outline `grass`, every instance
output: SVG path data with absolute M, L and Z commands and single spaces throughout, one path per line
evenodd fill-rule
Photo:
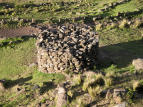
M 50 81 L 52 80 L 56 83 L 62 82 L 65 78 L 64 75 L 60 74 L 61 73 L 55 74 L 47 74 L 37 71 L 36 70 L 33 74 L 33 79 L 31 81 L 35 83 L 40 83 Z
M 25 41 L 16 45 L 13 44 L 13 45 L 2 47 L 0 49 L 0 60 L 1 58 L 0 63 L 0 70 L 1 76 L 0 74 L 0 79 L 10 79 L 14 77 L 15 75 L 19 75 L 23 73 L 27 70 L 28 66 L 28 64 L 32 63 L 33 57 L 33 55 L 32 55 L 35 51 L 35 45 L 34 47 L 35 39 L 30 39 L 27 41 Z M 30 46 L 32 47 L 29 47 Z
M 60 74 L 48 74 L 42 73 L 38 71 L 36 66 L 30 67 L 29 68 L 29 64 L 34 63 L 35 63 L 36 55 L 35 39 L 33 38 L 29 38 L 25 39 L 21 38 L 8 38 L 8 39 L 0 41 L 0 54 L 0 70 L 1 76 L 0 74 L 0 79 L 4 79 L 6 81 L 5 84 L 6 88 L 7 86 L 7 90 L 5 90 L 5 94 L 1 93 L 0 94 L 0 106 L 5 107 L 14 107 L 19 105 L 20 104 L 25 106 L 29 104 L 29 102 L 32 102 L 36 100 L 36 98 L 33 98 L 33 94 L 36 93 L 36 90 L 33 90 L 34 83 L 35 84 L 37 84 L 41 86 L 40 92 L 44 92 L 49 90 L 46 90 L 52 88 L 52 86 L 47 88 L 44 85 L 45 82 L 52 81 L 56 84 L 57 84 L 65 79 L 64 75 Z M 18 95 L 17 88 L 29 90 L 29 91 L 20 92 L 20 95 Z M 23 84 L 21 87 L 20 84 Z M 8 104 L 7 102 L 8 100 Z
M 138 6 L 137 8 L 136 1 L 135 0 L 131 0 L 131 1 L 125 4 L 119 5 L 114 9 L 111 11 L 113 16 L 116 16 L 118 12 L 132 12 L 136 10 L 137 10 Z
M 20 2 L 14 0 L 6 3 L 13 7 L 8 9 L 5 4 L 4 6 L 0 5 L 0 20 L 3 19 L 5 20 L 5 24 L 0 26 L 0 28 L 9 27 L 27 26 L 31 23 L 32 19 L 36 21 L 36 23 L 63 23 L 67 21 L 70 22 L 86 22 L 91 25 L 92 19 L 98 15 L 103 17 L 97 21 L 101 22 L 95 27 L 100 36 L 100 51 L 102 51 L 110 57 L 112 63 L 104 66 L 104 65 L 97 66 L 93 71 L 101 71 L 105 76 L 97 73 L 95 77 L 86 79 L 86 76 L 83 81 L 82 74 L 78 74 L 77 77 L 73 78 L 74 86 L 70 87 L 71 90 L 68 91 L 68 94 L 71 98 L 70 104 L 72 105 L 76 99 L 81 100 L 80 98 L 84 97 L 85 93 L 91 94 L 87 97 L 87 99 L 80 101 L 79 105 L 81 105 L 82 101 L 86 104 L 92 103 L 89 98 L 96 98 L 97 102 L 101 99 L 96 96 L 102 91 L 107 88 L 125 87 L 136 87 L 137 83 L 133 84 L 133 80 L 140 82 L 142 79 L 142 73 L 137 72 L 137 75 L 135 75 L 135 68 L 131 65 L 132 60 L 137 58 L 142 57 L 143 53 L 142 47 L 143 47 L 142 41 L 142 37 L 143 31 L 142 27 L 125 28 L 126 21 L 122 23 L 119 29 L 115 22 L 108 30 L 107 28 L 103 29 L 100 27 L 104 27 L 101 23 L 107 20 L 110 20 L 110 17 L 117 16 L 117 12 L 135 12 L 138 8 L 142 8 L 142 6 L 138 7 L 136 0 L 132 0 L 116 6 L 115 7 L 105 11 L 99 11 L 107 5 L 112 5 L 110 4 L 118 1 L 114 0 L 87 0 L 89 1 L 83 0 L 83 2 L 71 0 L 69 3 L 69 0 L 64 1 L 64 5 L 60 0 L 56 1 L 48 1 L 49 5 L 39 5 L 45 1 L 41 0 L 38 0 L 30 2 L 22 0 Z M 55 95 L 52 91 L 60 82 L 64 82 L 66 79 L 64 75 L 58 73 L 56 74 L 48 74 L 42 73 L 38 71 L 36 66 L 30 67 L 28 66 L 36 61 L 36 57 L 35 38 L 8 38 L 8 39 L 0 41 L 0 79 L 5 79 L 10 86 L 6 89 L 4 94 L 0 92 L 0 106 L 5 107 L 15 106 L 20 104 L 23 106 L 32 105 L 33 103 L 34 107 L 37 103 L 43 103 L 47 99 L 53 102 Z M 27 90 L 18 95 L 19 92 L 15 91 L 18 88 L 16 87 Z M 133 90 L 129 90 L 129 97 L 133 97 Z M 33 91 L 34 85 L 38 85 L 41 87 Z M 143 17 L 142 13 L 138 13 L 136 17 Z M 138 105 L 141 105 L 142 99 L 138 100 Z M 136 14 L 135 15 L 131 14 L 132 17 L 131 20 L 135 18 Z M 136 26 L 141 23 L 136 22 Z M 29 21 L 24 22 L 26 18 Z M 92 83 L 97 81 L 97 84 Z M 116 21 L 122 21 L 117 19 Z M 103 82 L 103 84 L 99 84 Z
M 112 0 L 108 1 L 100 0 L 102 1 L 88 0 L 90 1 L 85 1 L 79 2 L 81 1 L 77 1 L 71 2 L 73 1 L 67 2 L 65 1 L 63 5 L 62 4 L 60 1 L 52 1 L 46 2 L 51 4 L 47 5 L 40 5 L 39 3 L 33 2 L 20 2 L 18 3 L 14 2 L 10 4 L 14 7 L 7 9 L 6 6 L 1 6 L 0 8 L 0 12 L 4 13 L 4 15 L 0 15 L 0 19 L 5 19 L 7 24 L 5 25 L 8 27 L 14 27 L 18 26 L 18 20 L 17 22 L 11 21 L 8 19 L 14 18 L 18 18 L 27 19 L 31 20 L 32 18 L 38 21 L 36 22 L 39 23 L 46 23 L 44 22 L 56 23 L 60 21 L 58 20 L 63 20 L 63 22 L 59 22 L 61 23 L 65 22 L 67 20 L 72 22 L 72 19 L 77 18 L 79 18 L 79 20 L 75 22 L 83 22 L 80 20 L 85 20 L 82 18 L 86 17 L 86 21 L 88 18 L 89 22 L 92 22 L 92 18 L 98 15 L 103 15 L 105 18 L 111 15 L 112 16 L 113 16 L 119 12 L 123 12 L 121 11 L 125 10 L 125 12 L 133 12 L 135 11 L 137 7 L 135 4 L 135 0 L 131 0 L 131 2 L 127 2 L 124 4 L 119 5 L 114 9 L 110 9 L 109 12 L 97 12 L 105 6 L 118 1 Z M 25 22 L 22 26 L 24 26 L 29 25 L 30 21 L 29 22 Z M 11 22 L 12 24 L 14 26 L 11 26 Z M 43 3 L 45 2 L 40 2 Z M 10 3 L 5 3 L 8 4 Z M 3 27 L 2 25 L 1 27 Z
M 1 54 L 0 55 L 1 60 L 0 61 L 0 73 L 3 75 L 0 75 L 0 79 L 5 79 L 10 81 L 14 86 L 11 87 L 16 87 L 17 85 L 15 84 L 25 84 L 21 86 L 23 87 L 27 87 L 29 91 L 17 97 L 16 93 L 11 90 L 14 88 L 10 88 L 11 92 L 6 92 L 4 98 L 0 98 L 1 103 L 0 104 L 4 106 L 14 106 L 20 104 L 21 102 L 24 106 L 29 105 L 28 101 L 32 103 L 37 102 L 36 97 L 32 100 L 32 94 L 36 93 L 36 91 L 31 91 L 34 84 L 36 84 L 40 85 L 42 93 L 43 92 L 49 92 L 49 88 L 44 86 L 44 83 L 52 82 L 55 84 L 57 84 L 65 80 L 65 77 L 61 74 L 46 74 L 39 72 L 35 66 L 33 67 L 29 67 L 29 64 L 34 63 L 36 54 L 32 54 L 35 53 L 35 39 L 33 38 L 21 39 L 23 38 L 14 38 L 12 39 L 11 38 L 4 40 L 0 41 L 1 46 L 0 49 Z M 104 73 L 108 73 L 106 74 L 105 79 L 99 75 L 99 77 L 97 76 L 98 80 L 101 81 L 101 77 L 105 83 L 102 87 L 107 88 L 120 86 L 129 87 L 131 83 L 129 83 L 129 79 L 134 79 L 129 77 L 125 78 L 124 78 L 126 82 L 122 83 L 123 84 L 118 83 L 113 79 L 115 78 L 122 78 L 122 74 L 128 72 L 132 74 L 133 74 L 135 70 L 133 66 L 130 64 L 133 57 L 138 57 L 142 55 L 142 43 L 140 33 L 140 29 L 133 30 L 133 29 L 114 29 L 110 30 L 103 30 L 99 32 L 101 34 L 102 31 L 100 49 L 105 51 L 105 50 L 110 54 L 112 55 L 112 59 L 117 62 L 117 63 L 107 68 L 103 68 L 99 70 L 106 72 Z M 97 91 L 96 89 L 96 85 L 88 85 L 90 84 L 85 82 L 82 84 L 86 87 L 83 87 L 85 91 L 85 92 L 89 91 L 89 94 L 94 98 L 98 92 L 98 88 L 97 86 Z M 79 85 L 81 82 L 81 78 L 79 74 L 78 75 L 75 81 L 76 85 L 77 89 L 79 89 L 82 87 Z M 71 97 L 75 98 L 76 89 L 72 90 L 68 93 Z M 123 50 L 126 54 L 126 50 L 129 55 L 128 55 L 127 59 L 124 59 L 125 57 L 121 55 L 120 55 Z M 135 81 L 140 79 L 138 77 L 134 77 Z M 8 105 L 5 101 L 9 101 Z M 46 99 L 50 97 L 48 96 L 47 95 Z M 123 58 L 125 61 L 123 64 Z M 95 94 L 93 90 L 96 90 Z M 95 82 L 96 80 L 96 75 L 95 77 Z M 26 96 L 31 96 L 27 98 Z M 99 82 L 98 82 L 99 85 L 101 83 Z M 26 84 L 30 84 L 31 85 L 26 85 Z M 109 38 L 108 40 L 105 38 Z M 112 45 L 111 43 L 110 41 L 112 41 Z M 107 34 L 109 35 L 104 35 Z M 119 74 L 121 75 L 116 75 Z M 113 83 L 111 82 L 114 81 Z M 47 91 L 45 90 L 48 89 Z

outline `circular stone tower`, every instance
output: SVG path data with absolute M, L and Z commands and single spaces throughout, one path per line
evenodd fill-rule
M 37 55 L 38 67 L 39 71 L 47 73 L 62 72 L 68 70 L 70 70 L 74 72 L 78 72 L 90 69 L 92 69 L 95 64 L 96 64 L 97 60 L 96 61 L 98 51 L 99 37 L 93 30 L 91 27 L 84 24 L 64 24 L 64 25 L 57 26 L 59 25 L 49 25 L 45 27 L 41 27 L 39 28 L 40 30 L 36 44 L 37 50 Z

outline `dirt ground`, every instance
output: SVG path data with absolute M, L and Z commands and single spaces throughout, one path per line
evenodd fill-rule
M 28 36 L 32 34 L 36 34 L 40 31 L 39 30 L 33 27 L 29 26 L 27 27 L 23 27 L 15 29 L 0 29 L 0 38 L 6 38 L 15 37 L 24 36 Z

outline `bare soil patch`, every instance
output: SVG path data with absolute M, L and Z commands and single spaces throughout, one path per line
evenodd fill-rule
M 15 37 L 26 36 L 30 36 L 32 34 L 36 34 L 40 31 L 38 29 L 30 26 L 26 27 L 23 27 L 15 29 L 0 29 L 0 38 L 8 38 Z

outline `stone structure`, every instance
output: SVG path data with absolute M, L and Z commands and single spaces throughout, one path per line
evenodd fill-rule
M 96 61 L 98 49 L 99 36 L 95 33 L 91 27 L 83 24 L 64 24 L 64 25 L 57 26 L 59 25 L 49 25 L 45 27 L 39 27 L 40 31 L 38 35 L 37 43 L 36 44 L 38 52 L 37 55 L 38 65 L 39 71 L 47 73 L 51 73 L 64 71 L 68 69 L 75 72 L 90 69 L 96 64 Z

